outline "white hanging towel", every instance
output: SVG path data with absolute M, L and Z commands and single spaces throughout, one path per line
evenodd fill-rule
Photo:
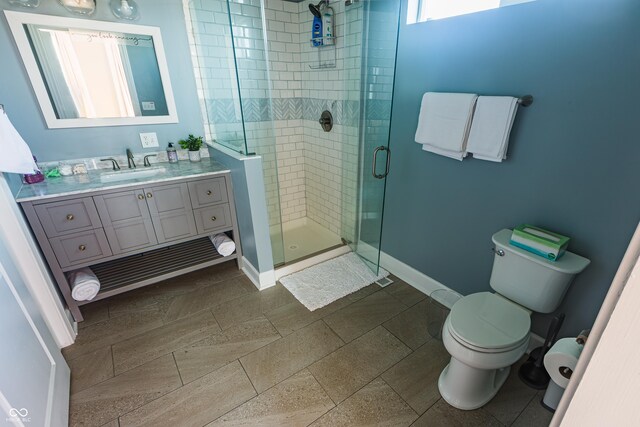
M 466 146 L 477 96 L 476 94 L 458 93 L 442 93 L 428 92 L 423 95 L 415 139 L 417 143 L 423 144 L 423 150 L 456 159 L 461 161 L 467 154 Z
M 93 299 L 98 293 L 100 289 L 100 281 L 90 268 L 82 268 L 68 273 L 67 278 L 72 290 L 72 298 L 77 301 L 88 301 Z
M 234 241 L 228 237 L 225 233 L 221 233 L 210 237 L 211 240 L 217 251 L 224 257 L 228 256 L 234 253 L 236 248 Z
M 474 158 L 496 162 L 502 162 L 506 157 L 511 129 L 514 122 L 518 106 L 518 99 L 513 97 L 487 96 L 480 96 L 477 101 L 475 112 L 467 146 L 467 151 L 473 154 Z
M 8 117 L 4 111 L 0 111 L 0 172 L 5 172 L 25 174 L 31 174 L 38 170 L 38 168 L 34 160 L 30 149 L 11 123 Z

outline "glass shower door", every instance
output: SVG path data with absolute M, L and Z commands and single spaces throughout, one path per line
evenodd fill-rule
M 361 38 L 362 58 L 360 71 L 358 153 L 358 169 L 356 223 L 354 229 L 354 239 L 348 239 L 352 248 L 377 275 L 379 269 L 386 180 L 389 170 L 391 152 L 389 148 L 393 90 L 400 14 L 400 0 L 370 0 L 361 2 L 359 8 L 354 7 L 353 12 L 362 14 L 362 27 Z

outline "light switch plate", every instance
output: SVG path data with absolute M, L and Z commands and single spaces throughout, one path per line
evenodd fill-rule
M 142 145 L 143 148 L 146 148 L 159 147 L 159 143 L 158 140 L 157 135 L 154 131 L 149 133 L 140 133 L 140 138 Z

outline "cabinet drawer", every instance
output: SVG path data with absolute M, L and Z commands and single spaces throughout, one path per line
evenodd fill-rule
M 62 268 L 95 260 L 112 255 L 103 229 L 90 230 L 92 231 L 78 233 L 66 236 L 58 237 L 50 239 L 51 246 Z
M 54 237 L 101 227 L 101 223 L 91 196 L 86 198 L 75 199 L 58 202 L 45 203 L 33 206 L 37 215 L 48 237 Z
M 228 197 L 226 189 L 226 182 L 224 177 L 220 177 L 203 180 L 188 182 L 189 191 L 193 208 L 198 208 L 211 205 L 228 202 Z
M 221 205 L 198 209 L 194 210 L 195 218 L 198 234 L 202 234 L 211 233 L 221 229 L 230 228 L 232 225 L 230 209 L 228 204 Z

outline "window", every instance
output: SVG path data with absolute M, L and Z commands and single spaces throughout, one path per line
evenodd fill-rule
M 445 18 L 487 10 L 527 2 L 534 0 L 408 0 L 408 6 L 407 23 L 410 24 L 432 20 Z

